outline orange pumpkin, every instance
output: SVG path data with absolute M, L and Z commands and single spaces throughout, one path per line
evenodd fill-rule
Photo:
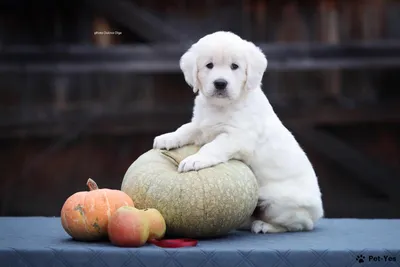
M 64 204 L 61 211 L 61 220 L 64 230 L 73 238 L 77 240 L 88 241 L 100 240 L 106 238 L 107 238 L 107 230 L 109 218 L 116 210 L 122 206 L 134 206 L 132 199 L 126 194 L 120 190 L 104 189 L 99 189 L 97 185 L 90 177 L 87 182 L 90 191 L 77 192 L 69 197 Z

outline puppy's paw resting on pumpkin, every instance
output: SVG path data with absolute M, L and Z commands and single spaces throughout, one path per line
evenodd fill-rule
M 285 228 L 278 226 L 273 225 L 260 220 L 254 220 L 251 227 L 251 232 L 256 234 L 261 233 L 265 234 L 268 233 L 276 233 L 285 232 L 287 231 Z
M 196 171 L 216 165 L 218 162 L 211 157 L 207 157 L 199 154 L 195 154 L 190 156 L 189 156 L 180 162 L 180 163 L 178 167 L 178 172 L 183 172 Z
M 163 134 L 159 136 L 158 136 L 154 139 L 153 146 L 154 149 L 164 149 L 169 150 L 174 148 L 178 148 L 182 146 L 181 141 L 179 136 L 176 132 L 172 132 L 170 133 Z

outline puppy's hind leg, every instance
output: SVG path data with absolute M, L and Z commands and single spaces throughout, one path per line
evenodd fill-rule
M 314 227 L 314 223 L 308 210 L 304 208 L 290 208 L 279 205 L 272 204 L 266 209 L 259 216 L 260 220 L 253 222 L 252 228 L 252 232 L 263 233 L 293 232 L 302 231 L 311 231 Z
M 252 216 L 251 215 L 238 229 L 238 230 L 242 230 L 251 231 L 251 232 L 256 234 L 261 233 L 276 233 L 285 232 L 288 230 L 282 227 L 273 225 L 269 223 L 267 223 Z
M 261 220 L 254 220 L 252 223 L 251 228 L 251 232 L 256 234 L 261 233 L 265 233 L 263 234 L 270 233 L 280 233 L 289 231 L 285 228 L 281 226 L 268 223 Z

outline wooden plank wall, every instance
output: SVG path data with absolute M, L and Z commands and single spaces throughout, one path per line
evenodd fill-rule
M 63 134 L 34 136 L 24 132 L 0 139 L 0 167 L 2 174 L 0 181 L 0 215 L 58 215 L 63 201 L 73 192 L 85 189 L 85 181 L 90 176 L 104 187 L 119 188 L 123 176 L 132 161 L 150 148 L 154 137 L 164 131 L 174 129 L 190 117 L 190 107 L 193 96 L 181 75 L 136 76 L 127 74 L 110 77 L 102 73 L 85 76 L 65 76 L 61 79 L 44 76 L 12 76 L 8 73 L 0 75 L 0 108 L 16 109 L 49 106 L 57 112 L 88 107 L 115 111 L 138 107 L 150 110 L 161 107 L 170 108 L 180 106 L 186 106 L 187 117 L 171 116 L 165 128 L 142 132 L 132 132 L 114 128 L 113 123 L 105 124 L 109 134 L 90 134 L 89 125 L 81 132 L 74 133 L 72 129 L 62 129 Z M 393 37 L 393 26 L 389 24 L 388 5 L 399 1 L 368 0 L 362 1 L 277 1 L 247 0 L 237 2 L 245 6 L 238 17 L 234 17 L 238 24 L 231 24 L 233 29 L 241 30 L 248 39 L 272 42 L 326 42 L 336 44 L 350 40 L 372 40 L 387 39 Z M 388 100 L 399 103 L 397 70 L 392 71 L 382 70 L 376 72 L 332 70 L 328 72 L 268 72 L 265 79 L 266 92 L 275 106 L 294 108 L 328 104 L 332 101 L 342 101 L 348 105 L 375 103 Z M 398 209 L 385 209 L 387 199 L 373 190 L 354 181 L 354 176 L 308 147 L 304 146 L 320 178 L 328 217 L 400 217 Z M 400 124 L 382 123 L 339 124 L 322 127 L 374 158 L 398 169 L 400 165 Z M 164 17 L 172 21 L 178 13 L 199 21 L 214 8 L 231 5 L 232 1 L 209 1 L 204 5 L 196 5 L 196 1 L 141 1 L 142 5 L 156 12 L 165 12 Z M 118 29 L 127 34 L 119 35 L 90 36 L 90 41 L 100 46 L 107 46 L 134 42 L 136 37 L 127 33 L 124 29 L 97 13 L 90 25 L 94 31 Z M 2 128 L 2 133 L 8 129 Z

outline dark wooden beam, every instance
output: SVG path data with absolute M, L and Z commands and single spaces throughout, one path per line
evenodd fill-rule
M 127 60 L 136 58 L 141 59 L 146 59 L 158 57 L 163 55 L 170 59 L 182 55 L 192 42 L 187 40 L 181 43 L 172 41 L 162 41 L 150 44 L 120 45 L 110 48 L 100 48 L 92 46 L 82 45 L 65 45 L 49 46 L 27 45 L 15 45 L 2 47 L 0 54 L 0 60 L 15 59 L 21 56 L 30 60 L 36 61 L 40 59 L 45 61 L 54 60 L 81 60 L 81 62 L 89 60 L 122 60 L 127 58 Z M 400 56 L 400 41 L 395 41 L 359 42 L 355 41 L 344 44 L 332 45 L 334 44 L 314 43 L 279 44 L 265 43 L 256 43 L 267 55 L 271 59 L 279 59 L 284 60 L 292 58 L 299 59 L 303 58 L 320 59 L 353 58 L 387 58 Z
M 23 114 L 20 109 L 10 110 L 0 109 L 0 138 L 5 138 L 23 136 L 58 136 L 72 127 L 82 119 L 88 118 L 88 126 L 85 132 L 92 134 L 125 134 L 169 131 L 190 119 L 192 108 L 190 100 L 183 106 L 164 108 L 156 108 L 150 111 L 131 110 L 127 109 L 119 112 L 111 111 L 105 108 L 99 112 L 98 107 L 87 105 L 83 108 L 71 108 L 67 105 L 64 111 L 55 111 L 53 107 L 33 108 L 27 109 Z M 383 103 L 379 105 L 368 107 L 361 107 L 350 109 L 339 107 L 320 105 L 313 107 L 307 107 L 292 109 L 276 109 L 276 111 L 283 122 L 291 126 L 312 125 L 323 126 L 329 126 L 346 125 L 358 123 L 400 123 L 400 106 L 395 103 L 391 104 Z M 135 124 L 130 123 L 137 120 Z
M 104 107 L 99 111 L 98 104 L 87 104 L 78 106 L 74 105 L 66 105 L 62 111 L 56 111 L 52 105 L 46 105 L 29 108 L 25 108 L 16 106 L 13 108 L 4 108 L 0 109 L 0 129 L 5 128 L 22 126 L 52 124 L 63 121 L 66 122 L 73 122 L 79 120 L 84 115 L 113 120 L 117 123 L 123 122 L 126 118 L 138 116 L 149 116 L 155 118 L 166 115 L 174 119 L 191 114 L 193 104 L 189 101 L 184 104 L 177 106 L 165 108 L 155 107 L 151 110 L 147 111 L 142 111 L 135 108 L 126 109 L 117 112 Z M 275 111 L 281 120 L 292 125 L 306 125 L 325 126 L 346 125 L 368 123 L 400 123 L 400 106 L 397 101 L 385 102 L 374 105 L 351 108 L 347 108 L 337 105 L 327 105 L 320 103 L 313 106 L 307 106 L 292 108 L 275 108 Z M 101 117 L 97 116 L 100 111 Z
M 292 125 L 303 125 L 326 126 L 347 125 L 367 123 L 400 123 L 400 107 L 399 103 L 400 99 L 395 99 L 392 101 L 379 103 L 374 105 L 364 106 L 360 106 L 352 108 L 346 108 L 339 105 L 328 105 L 323 103 L 319 103 L 315 106 L 299 108 L 289 108 L 277 109 L 278 116 Z
M 191 44 L 183 42 L 181 43 L 160 43 L 153 45 L 117 46 L 110 48 L 99 48 L 88 46 L 13 46 L 4 47 L 0 52 L 0 70 L 19 72 L 23 71 L 36 72 L 57 72 L 80 73 L 101 71 L 106 72 L 120 72 L 175 73 L 180 72 L 179 65 L 179 58 Z M 269 63 L 268 70 L 302 70 L 345 69 L 357 69 L 362 68 L 366 69 L 400 67 L 400 42 L 380 42 L 367 44 L 357 43 L 342 45 L 310 44 L 284 45 L 285 44 L 274 45 L 262 43 L 258 44 L 268 57 Z
M 174 41 L 188 41 L 188 36 L 180 32 L 169 25 L 168 24 L 142 8 L 138 7 L 134 2 L 126 0 L 85 0 L 92 8 L 124 26 L 147 40 L 151 42 Z
M 398 171 L 375 160 L 371 159 L 362 153 L 354 149 L 346 143 L 323 131 L 314 129 L 312 126 L 301 126 L 289 125 L 290 130 L 305 144 L 314 149 L 328 158 L 336 162 L 346 169 L 354 174 L 354 179 L 373 188 L 386 195 L 395 203 L 400 203 L 400 195 L 398 191 L 400 187 L 400 174 Z
M 177 113 L 171 112 L 138 112 L 122 115 L 87 115 L 83 116 L 82 113 L 76 114 L 70 113 L 57 119 L 57 116 L 47 120 L 37 120 L 35 124 L 25 120 L 23 127 L 16 125 L 9 127 L 0 127 L 0 138 L 7 138 L 33 136 L 40 137 L 61 136 L 80 125 L 79 127 L 82 134 L 92 134 L 123 135 L 135 133 L 149 133 L 171 131 L 178 127 L 184 122 L 189 121 L 191 116 L 190 110 L 185 113 L 181 112 Z
M 4 64 L 0 63 L 0 72 L 20 72 L 43 73 L 92 73 L 96 72 L 117 73 L 134 73 L 138 74 L 145 73 L 151 74 L 164 73 L 177 73 L 181 72 L 179 65 L 179 59 L 174 60 L 162 59 L 149 61 L 145 60 L 134 60 L 127 62 L 82 63 L 67 63 L 63 62 L 57 63 L 15 64 Z M 306 71 L 323 70 L 340 69 L 345 70 L 368 69 L 396 68 L 400 67 L 400 57 L 388 59 L 370 59 L 342 60 L 310 60 L 306 59 L 294 60 L 288 60 L 284 62 L 276 61 L 271 61 L 268 66 L 268 71 Z

